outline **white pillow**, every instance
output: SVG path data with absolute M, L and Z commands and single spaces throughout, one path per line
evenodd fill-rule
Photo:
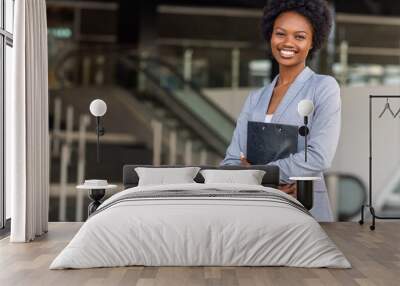
M 154 168 L 140 167 L 136 167 L 135 170 L 139 177 L 138 187 L 139 186 L 155 185 L 174 184 L 195 183 L 194 179 L 201 168 L 197 167 L 193 167 L 171 168 Z
M 200 171 L 205 180 L 205 183 L 233 183 L 242 184 L 257 185 L 261 185 L 264 176 L 266 172 L 262 170 L 248 169 L 250 170 L 224 170 L 207 169 Z

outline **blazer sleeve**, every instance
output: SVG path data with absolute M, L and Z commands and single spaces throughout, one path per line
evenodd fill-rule
M 227 149 L 225 157 L 221 162 L 220 165 L 240 165 L 240 152 L 242 152 L 246 155 L 247 125 L 251 111 L 251 104 L 252 98 L 254 93 L 250 93 L 246 100 L 237 120 L 236 125 L 231 142 Z
M 314 103 L 315 107 L 311 127 L 309 124 L 310 132 L 308 136 L 307 163 L 304 158 L 304 150 L 291 155 L 287 158 L 271 162 L 267 165 L 277 165 L 280 169 L 280 181 L 286 183 L 290 182 L 289 177 L 294 176 L 314 176 L 330 168 L 333 159 L 335 154 L 339 139 L 341 124 L 341 110 L 340 87 L 334 78 L 326 76 L 316 89 L 316 94 Z

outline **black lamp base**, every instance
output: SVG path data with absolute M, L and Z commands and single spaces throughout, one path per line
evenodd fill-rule
M 89 198 L 93 201 L 89 204 L 88 209 L 88 216 L 95 212 L 100 205 L 101 203 L 101 201 L 105 195 L 105 189 L 90 189 L 89 194 Z
M 297 193 L 297 200 L 301 202 L 306 209 L 308 210 L 312 209 L 313 205 L 313 180 L 298 180 L 296 181 Z

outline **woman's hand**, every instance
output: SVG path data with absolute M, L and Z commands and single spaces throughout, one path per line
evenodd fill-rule
M 251 165 L 247 160 L 243 153 L 241 152 L 240 151 L 240 156 L 241 166 L 249 166 Z
M 291 184 L 287 184 L 279 185 L 278 189 L 294 197 L 295 198 L 297 198 L 297 188 L 295 183 Z

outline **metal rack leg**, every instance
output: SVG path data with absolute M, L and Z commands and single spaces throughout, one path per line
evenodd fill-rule
M 376 217 L 374 208 L 372 206 L 368 207 L 370 208 L 370 210 L 372 217 L 372 225 L 370 227 L 371 230 L 375 230 L 375 219 Z
M 363 225 L 364 221 L 364 205 L 362 205 L 361 208 L 361 219 L 359 220 L 359 224 L 362 225 Z
M 364 222 L 364 210 L 365 208 L 369 208 L 372 218 L 372 223 L 370 226 L 370 230 L 375 230 L 376 226 L 375 227 L 377 218 L 378 219 L 385 220 L 396 220 L 400 219 L 400 217 L 394 216 L 389 216 L 385 217 L 377 215 L 376 216 L 375 210 L 373 206 L 366 204 L 368 205 L 362 205 L 361 210 L 361 220 L 360 218 L 359 223 L 361 226 Z

